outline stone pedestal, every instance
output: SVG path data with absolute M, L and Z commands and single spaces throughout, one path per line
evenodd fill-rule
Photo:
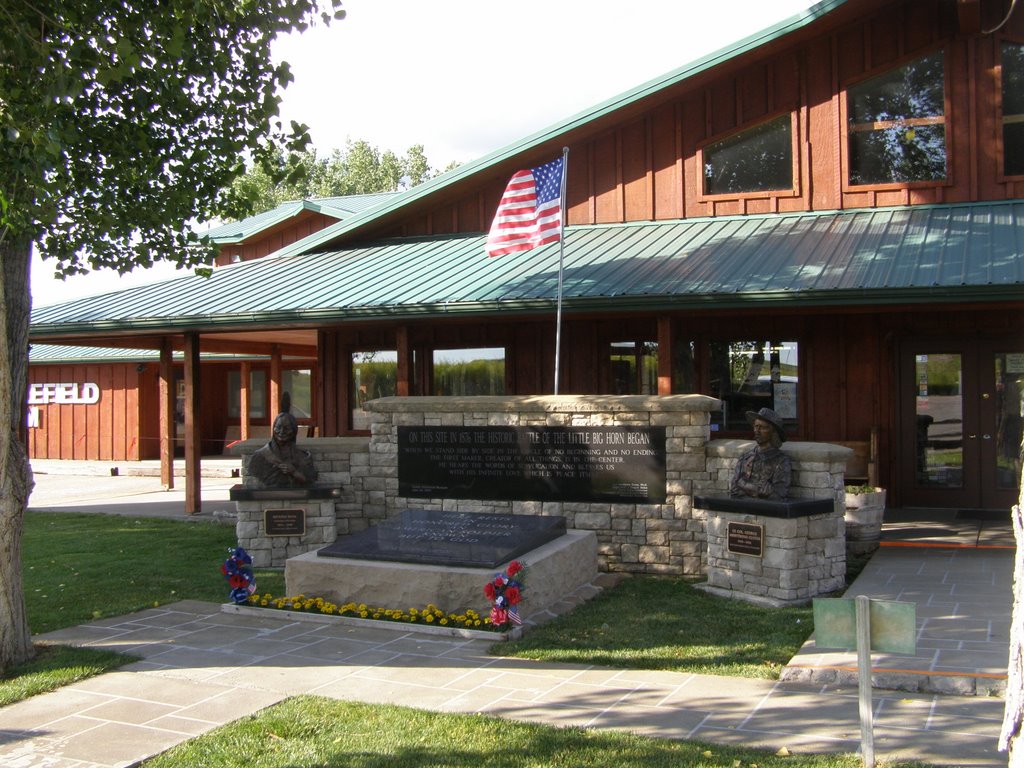
M 230 490 L 229 497 L 236 502 L 237 515 L 236 532 L 238 544 L 252 556 L 254 567 L 283 567 L 289 558 L 334 542 L 338 535 L 335 503 L 340 494 L 340 489 L 321 487 L 299 488 L 258 488 L 236 485 Z
M 707 583 L 697 586 L 711 593 L 773 607 L 806 604 L 814 597 L 836 591 L 845 585 L 845 543 L 843 514 L 836 510 L 833 498 L 784 502 L 697 496 L 694 505 L 707 510 L 708 548 Z
M 434 604 L 446 612 L 457 612 L 473 609 L 486 616 L 491 605 L 483 593 L 484 585 L 493 578 L 497 569 L 368 560 L 318 556 L 317 552 L 309 552 L 288 560 L 285 573 L 287 595 L 315 596 L 340 605 L 349 602 L 364 603 L 371 607 L 406 609 Z M 520 614 L 526 622 L 598 577 L 597 538 L 593 532 L 571 530 L 554 540 L 517 558 L 528 566 L 525 599 L 519 606 Z

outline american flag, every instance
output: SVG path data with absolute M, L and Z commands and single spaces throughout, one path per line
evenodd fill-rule
M 527 250 L 560 240 L 562 227 L 561 188 L 564 169 L 564 156 L 555 160 L 532 169 L 519 171 L 513 175 L 502 197 L 490 230 L 485 247 L 489 257 Z

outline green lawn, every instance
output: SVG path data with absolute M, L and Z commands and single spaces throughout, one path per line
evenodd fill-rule
M 813 624 L 811 608 L 766 608 L 704 593 L 682 578 L 630 577 L 570 613 L 524 634 L 523 639 L 496 647 L 496 653 L 540 660 L 640 669 L 652 669 L 774 679 L 811 633 Z
M 185 599 L 224 602 L 228 600 L 228 587 L 218 568 L 236 542 L 234 527 L 203 521 L 191 522 L 107 515 L 27 512 L 22 544 L 23 575 L 28 619 L 33 633 L 39 634 L 100 618 L 116 616 Z M 257 583 L 261 591 L 284 592 L 284 579 L 279 571 L 257 571 Z

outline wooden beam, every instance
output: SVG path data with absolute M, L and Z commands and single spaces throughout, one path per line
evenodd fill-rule
M 176 426 L 175 417 L 176 394 L 174 390 L 174 371 L 171 342 L 168 337 L 161 346 L 159 368 L 159 406 L 160 461 L 161 483 L 166 490 L 174 489 L 174 468 L 173 464 Z
M 201 513 L 201 428 L 199 416 L 200 370 L 199 335 L 195 333 L 186 333 L 184 337 L 185 431 L 185 513 L 191 515 Z

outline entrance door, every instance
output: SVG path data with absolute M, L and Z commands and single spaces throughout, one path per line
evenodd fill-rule
M 947 341 L 933 343 L 919 342 L 906 345 L 901 355 L 901 421 L 899 454 L 901 458 L 902 504 L 908 506 L 1008 509 L 1017 502 L 1020 465 L 1022 390 L 1024 383 L 1024 352 L 1017 344 L 970 341 L 951 343 Z

